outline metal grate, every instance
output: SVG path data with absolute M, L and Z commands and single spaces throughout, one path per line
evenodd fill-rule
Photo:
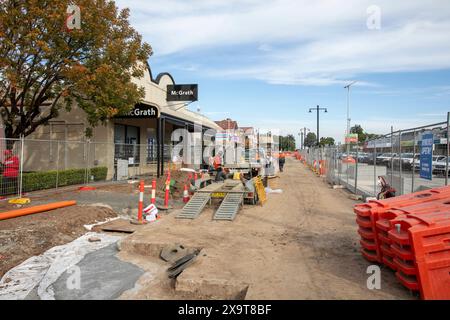
M 243 200 L 244 193 L 228 193 L 222 202 L 219 208 L 216 212 L 214 216 L 214 220 L 227 220 L 231 221 L 234 220 L 241 204 L 242 204 Z
M 211 197 L 211 193 L 196 193 L 192 198 L 183 208 L 180 214 L 178 214 L 176 218 L 195 219 L 201 212 L 204 208 Z

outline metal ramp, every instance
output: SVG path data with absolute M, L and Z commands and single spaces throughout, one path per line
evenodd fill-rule
M 175 218 L 194 219 L 198 217 L 198 216 L 204 208 L 210 199 L 211 197 L 211 193 L 201 193 L 197 192 L 183 208 L 181 212 Z
M 218 210 L 216 211 L 213 220 L 227 220 L 231 221 L 234 220 L 237 213 L 243 201 L 244 193 L 242 192 L 233 192 L 227 194 L 223 200 Z

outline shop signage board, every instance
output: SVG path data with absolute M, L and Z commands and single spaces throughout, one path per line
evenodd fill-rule
M 198 99 L 198 85 L 196 84 L 182 84 L 180 85 L 167 85 L 167 101 L 197 101 Z
M 350 134 L 346 135 L 345 139 L 345 143 L 347 144 L 352 143 L 358 143 L 358 134 Z
M 117 117 L 114 118 L 130 118 L 134 119 L 153 118 L 159 118 L 159 111 L 157 107 L 155 106 L 148 105 L 142 104 L 137 104 L 128 114 L 115 116 Z
M 432 180 L 432 164 L 433 144 L 434 142 L 432 133 L 422 134 L 421 146 L 420 157 L 420 177 L 424 179 L 431 180 Z
M 414 141 L 410 140 L 412 141 L 401 141 L 401 146 L 404 147 L 413 147 L 414 145 Z

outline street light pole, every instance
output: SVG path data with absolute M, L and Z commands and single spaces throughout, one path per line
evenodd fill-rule
M 320 111 L 324 111 L 325 113 L 329 112 L 327 110 L 327 108 L 320 108 L 318 104 L 316 107 L 317 108 L 311 108 L 309 109 L 309 113 L 312 113 L 313 110 L 315 110 L 317 114 L 317 145 L 319 145 L 320 139 L 319 128 L 319 124 L 320 120 L 319 115 Z
M 304 134 L 304 142 L 306 140 L 307 134 L 306 132 L 308 131 L 309 133 L 310 129 L 305 127 L 303 128 Z M 304 148 L 305 150 L 305 145 Z
M 301 148 L 304 149 L 305 149 L 305 145 L 306 135 L 307 137 L 306 133 L 308 130 L 308 132 L 311 130 L 305 127 L 303 128 L 302 128 L 300 133 L 298 134 L 301 135 Z
M 300 144 L 300 149 L 303 150 L 304 141 L 303 132 L 304 131 L 300 131 L 299 136 L 301 137 Z
M 350 91 L 350 87 L 356 83 L 358 81 L 354 81 L 352 82 L 343 88 L 347 89 L 347 126 L 346 135 L 346 139 L 348 139 L 348 135 L 350 134 L 350 123 L 351 121 L 349 113 L 349 107 Z M 349 154 L 350 144 L 346 142 L 347 148 L 347 157 Z

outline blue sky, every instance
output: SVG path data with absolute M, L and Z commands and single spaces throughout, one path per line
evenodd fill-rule
M 305 126 L 316 131 L 316 116 L 307 112 L 309 108 L 317 105 L 328 108 L 328 114 L 321 114 L 321 136 L 332 136 L 338 141 L 343 140 L 346 126 L 346 91 L 343 87 L 350 81 L 359 81 L 352 89 L 350 103 L 352 124 L 361 124 L 368 132 L 387 133 L 391 125 L 398 129 L 446 120 L 446 112 L 450 110 L 450 2 L 446 0 L 371 1 L 359 0 L 336 1 L 332 0 L 301 1 L 297 0 L 151 0 L 117 0 L 117 5 L 131 8 L 131 23 L 154 49 L 154 54 L 149 61 L 154 75 L 160 72 L 170 72 L 178 83 L 199 83 L 199 102 L 190 106 L 194 111 L 198 108 L 213 120 L 229 117 L 238 121 L 241 126 L 251 126 L 296 134 Z

